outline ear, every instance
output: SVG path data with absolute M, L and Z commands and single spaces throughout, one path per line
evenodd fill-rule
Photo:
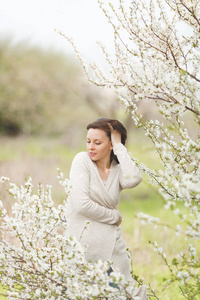
M 113 148 L 112 141 L 111 143 L 110 150 L 114 149 Z

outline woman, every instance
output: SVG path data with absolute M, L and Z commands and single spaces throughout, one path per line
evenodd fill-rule
M 124 145 L 127 137 L 127 132 L 123 125 L 117 120 L 103 118 L 95 121 L 87 126 L 87 152 L 81 152 L 77 154 L 73 160 L 70 172 L 70 179 L 72 186 L 72 191 L 70 204 L 70 213 L 68 219 L 68 234 L 74 236 L 87 246 L 87 258 L 89 261 L 104 260 L 112 260 L 111 268 L 115 271 L 120 272 L 133 284 L 133 280 L 130 274 L 130 267 L 125 245 L 121 235 L 120 225 L 122 221 L 122 217 L 117 207 L 119 203 L 121 190 L 127 188 L 132 188 L 139 184 L 142 179 L 139 171 L 128 154 Z M 141 300 L 147 300 L 146 287 L 142 286 L 137 293 Z M 88 228 L 84 230 L 87 220 L 91 221 Z

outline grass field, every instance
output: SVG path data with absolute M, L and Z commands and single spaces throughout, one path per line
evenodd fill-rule
M 160 257 L 153 251 L 153 247 L 149 244 L 149 240 L 158 242 L 166 254 L 170 259 L 183 248 L 186 242 L 183 237 L 179 237 L 170 230 L 158 227 L 156 230 L 152 224 L 142 225 L 135 216 L 140 211 L 160 218 L 163 223 L 170 221 L 171 225 L 175 224 L 175 217 L 163 208 L 163 203 L 161 198 L 155 189 L 148 184 L 145 178 L 139 186 L 131 190 L 123 191 L 119 209 L 123 216 L 122 229 L 123 235 L 127 246 L 132 251 L 134 272 L 144 278 L 147 285 L 150 283 L 157 296 L 161 300 L 178 300 L 185 299 L 181 294 L 178 286 L 173 285 L 168 288 L 163 283 L 163 277 L 167 276 L 168 271 Z M 32 177 L 35 186 L 40 182 L 53 185 L 53 196 L 56 203 L 61 203 L 64 195 L 62 189 L 58 184 L 56 167 L 59 167 L 67 177 L 72 159 L 77 151 L 84 150 L 84 143 L 75 149 L 68 147 L 64 140 L 49 139 L 44 137 L 30 138 L 21 137 L 19 138 L 0 138 L 0 175 L 8 176 L 15 183 L 23 184 L 25 178 L 29 175 Z M 128 144 L 128 150 L 135 156 L 139 158 L 139 161 L 145 163 L 149 167 L 159 168 L 160 164 L 156 155 L 151 145 L 138 133 Z M 1 199 L 5 201 L 5 205 L 9 210 L 10 203 L 10 199 L 0 190 Z M 5 299 L 5 297 L 0 296 L 0 299 Z

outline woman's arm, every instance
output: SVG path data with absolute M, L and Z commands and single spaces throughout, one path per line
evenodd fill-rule
M 90 170 L 88 164 L 88 160 L 87 153 L 82 152 L 77 155 L 73 160 L 70 172 L 70 181 L 72 185 L 72 196 L 71 194 L 73 205 L 76 211 L 87 218 L 92 219 L 99 222 L 109 224 L 115 224 L 119 221 L 120 215 L 119 210 L 110 209 L 100 205 L 90 199 L 89 194 L 89 186 Z
M 120 165 L 121 171 L 120 180 L 120 184 L 123 189 L 127 188 L 131 188 L 136 186 L 141 182 L 142 178 L 140 173 L 134 162 L 132 160 L 130 156 L 127 152 L 127 150 L 123 144 L 119 143 L 113 147 L 114 154 L 117 156 Z
M 128 153 L 126 148 L 121 142 L 121 134 L 112 128 L 111 124 L 110 126 L 111 132 L 111 139 L 113 147 L 113 151 L 114 153 L 117 157 L 120 164 L 121 171 L 120 180 L 120 184 L 122 188 L 131 188 L 136 186 L 141 182 L 142 178 L 140 173 L 134 162 L 132 160 Z

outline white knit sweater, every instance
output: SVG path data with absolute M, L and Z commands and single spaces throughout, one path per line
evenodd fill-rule
M 106 260 L 111 259 L 116 240 L 117 232 L 119 229 L 115 224 L 119 218 L 119 212 L 117 208 L 120 198 L 120 193 L 122 189 L 135 187 L 137 185 L 141 182 L 141 176 L 139 171 L 135 164 L 131 159 L 124 145 L 118 144 L 114 146 L 113 150 L 119 161 L 118 165 L 114 160 L 111 164 L 108 178 L 105 184 L 100 177 L 96 163 L 91 160 L 87 152 L 81 152 L 76 155 L 72 163 L 70 174 L 70 179 L 72 186 L 72 190 L 71 197 L 69 201 L 68 216 L 68 224 L 67 235 L 71 235 L 74 236 L 83 243 L 87 245 L 87 259 L 93 261 L 99 259 Z M 87 230 L 83 230 L 86 224 L 86 221 L 90 221 L 90 223 Z

